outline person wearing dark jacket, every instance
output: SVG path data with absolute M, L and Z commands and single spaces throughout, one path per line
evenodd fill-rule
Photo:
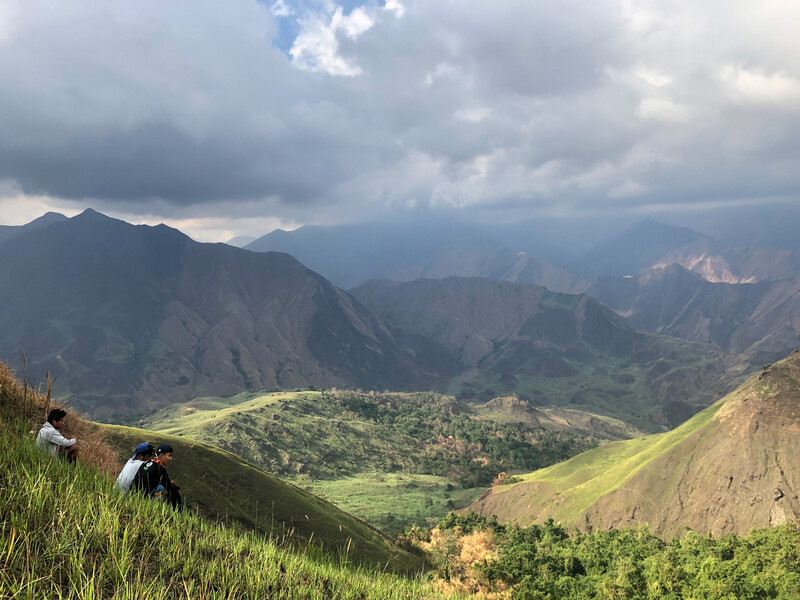
M 179 510 L 184 506 L 180 493 L 180 489 L 168 475 L 166 468 L 173 458 L 173 448 L 168 444 L 160 444 L 156 450 L 156 456 L 144 464 L 138 471 L 133 481 L 132 489 L 137 490 L 147 497 L 162 500 Z

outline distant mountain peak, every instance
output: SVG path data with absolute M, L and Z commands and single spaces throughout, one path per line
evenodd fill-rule
M 710 237 L 705 234 L 698 232 L 688 227 L 668 225 L 650 218 L 648 218 L 636 224 L 619 234 L 615 239 L 633 238 L 645 235 L 648 236 L 657 236 L 656 240 L 650 239 L 651 243 L 655 241 L 672 243 L 685 243 L 705 237 Z
M 28 225 L 35 224 L 33 223 L 45 225 L 49 224 L 63 221 L 69 218 L 60 213 L 50 211 L 32 221 Z
M 227 245 L 242 248 L 253 242 L 256 238 L 252 236 L 244 235 L 240 235 L 230 239 L 225 242 Z
M 82 212 L 69 219 L 76 222 L 98 222 L 103 221 L 107 222 L 112 221 L 121 221 L 108 216 L 91 208 L 87 208 Z

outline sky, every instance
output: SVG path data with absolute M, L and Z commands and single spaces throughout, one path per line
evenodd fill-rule
M 480 220 L 507 221 L 550 216 L 585 219 L 697 213 L 746 206 L 762 209 L 800 204 L 800 7 L 796 0 L 504 0 L 377 0 L 373 2 L 317 0 L 136 0 L 0 0 L 0 224 L 20 225 L 50 210 L 71 216 L 89 207 L 137 224 L 166 222 L 202 241 L 223 241 L 237 235 L 260 236 L 278 227 L 448 215 Z

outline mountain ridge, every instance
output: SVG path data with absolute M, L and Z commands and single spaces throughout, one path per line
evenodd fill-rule
M 434 280 L 422 279 L 406 282 L 374 280 L 350 291 L 379 315 L 405 329 L 431 338 L 454 351 L 465 366 L 476 371 L 472 382 L 466 373 L 459 390 L 450 389 L 461 396 L 472 392 L 485 401 L 491 397 L 517 393 L 536 405 L 567 404 L 593 411 L 617 411 L 607 414 L 633 423 L 632 416 L 674 425 L 718 398 L 719 377 L 738 361 L 713 347 L 637 331 L 619 315 L 589 296 L 554 293 L 542 287 L 478 278 L 450 278 Z M 726 391 L 731 382 L 726 382 L 721 389 Z
M 676 264 L 650 269 L 633 277 L 621 278 L 602 277 L 597 279 L 586 292 L 626 317 L 633 325 L 650 332 L 669 335 L 689 340 L 715 344 L 729 352 L 750 355 L 752 364 L 761 364 L 783 358 L 791 348 L 800 345 L 800 329 L 794 317 L 799 308 L 800 278 L 784 278 L 779 280 L 745 284 L 712 283 Z

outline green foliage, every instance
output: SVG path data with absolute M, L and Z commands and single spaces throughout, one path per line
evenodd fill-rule
M 437 518 L 475 499 L 500 471 L 531 470 L 558 462 L 596 445 L 594 438 L 520 423 L 502 423 L 472 414 L 473 408 L 448 396 L 431 393 L 383 393 L 327 390 L 318 392 L 276 393 L 253 397 L 234 404 L 209 399 L 169 408 L 142 422 L 145 427 L 201 440 L 225 449 L 270 472 L 289 478 L 386 531 L 397 534 L 413 522 L 424 523 L 427 516 Z M 370 507 L 363 500 L 362 489 L 378 494 L 390 488 L 396 501 L 390 514 L 379 497 Z M 388 486 L 379 480 L 383 473 L 388 478 L 404 474 L 405 485 Z M 429 488 L 425 499 L 420 499 L 421 490 L 411 488 L 418 484 Z M 426 482 L 421 477 L 438 477 L 433 488 Z M 465 502 L 463 490 L 475 490 Z M 420 501 L 427 504 L 420 519 Z
M 671 600 L 767 599 L 790 600 L 800 597 L 800 528 L 794 523 L 774 528 L 754 530 L 746 537 L 730 535 L 718 539 L 689 532 L 667 544 L 655 536 L 645 527 L 584 533 L 569 532 L 552 521 L 524 528 L 499 526 L 495 520 L 476 515 L 449 515 L 438 525 L 440 529 L 460 528 L 464 534 L 483 529 L 491 529 L 498 543 L 496 558 L 480 569 L 489 584 L 501 582 L 513 586 L 512 598 L 522 600 L 597 598 Z M 441 565 L 443 573 L 453 569 L 451 565 Z
M 415 473 L 447 477 L 465 487 L 486 486 L 502 470 L 534 470 L 560 461 L 597 445 L 593 438 L 519 423 L 502 423 L 474 417 L 467 406 L 450 397 L 431 393 L 392 394 L 343 391 L 324 391 L 293 394 L 267 395 L 224 411 L 192 408 L 184 421 L 180 414 L 162 413 L 142 422 L 146 428 L 188 435 L 214 443 L 280 475 L 291 476 L 302 473 L 316 479 L 335 478 L 370 471 Z
M 473 512 L 461 513 L 451 512 L 437 524 L 439 530 L 459 529 L 463 534 L 469 534 L 477 530 L 491 530 L 496 534 L 503 534 L 508 530 L 506 526 L 499 523 L 496 516 L 486 517 Z

